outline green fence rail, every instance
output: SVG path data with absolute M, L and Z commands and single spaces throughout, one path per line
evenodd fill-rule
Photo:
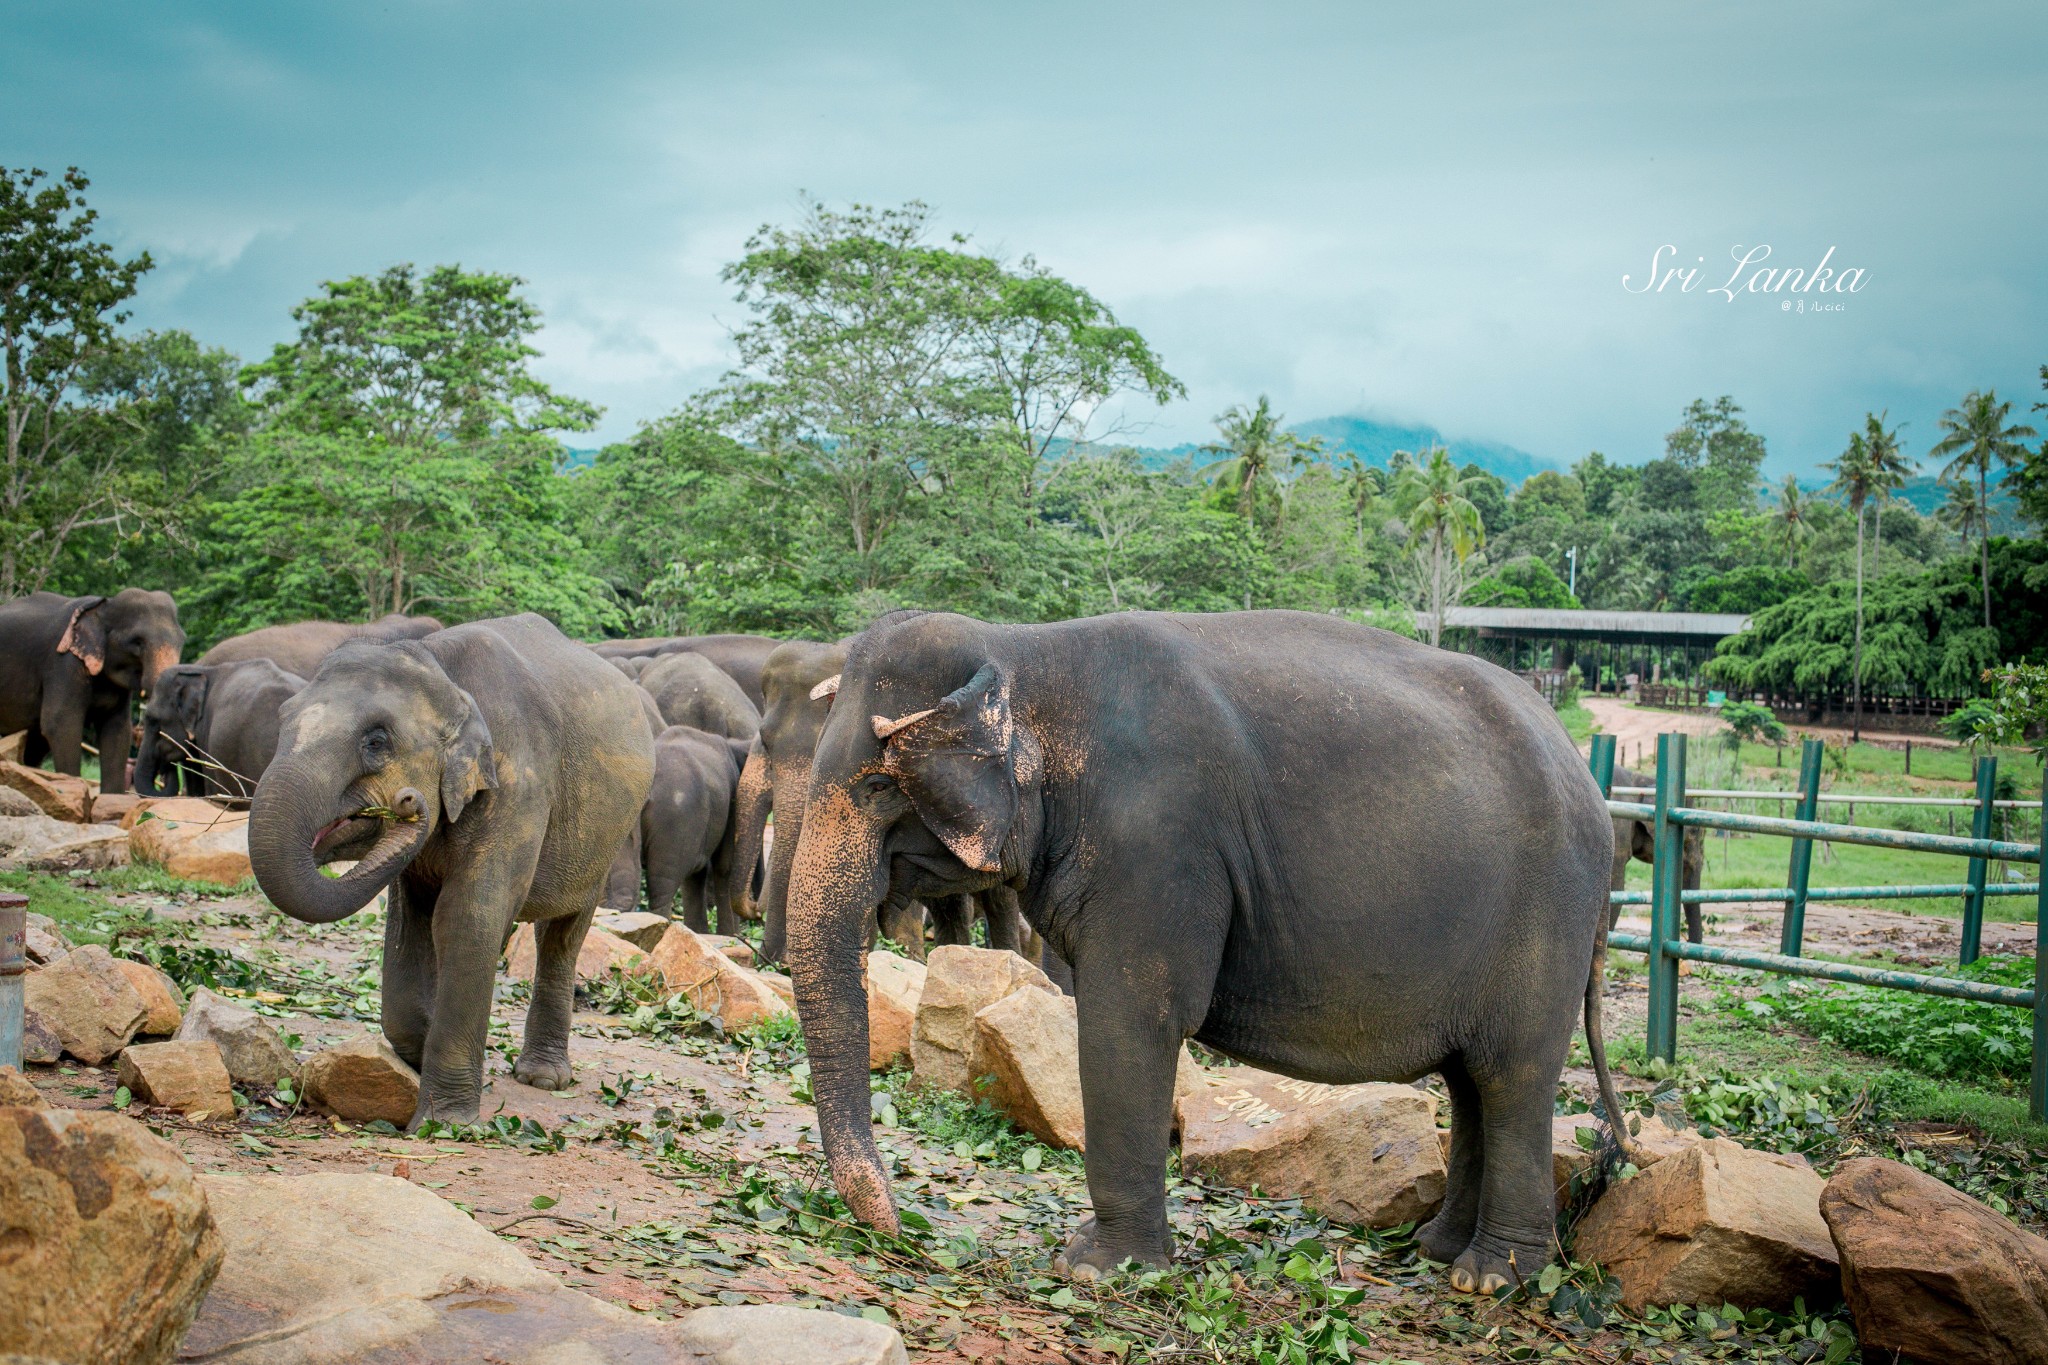
M 1803 746 L 1796 818 L 1767 817 L 1689 807 L 1686 803 L 1686 736 L 1669 733 L 1658 738 L 1655 795 L 1651 803 L 1608 801 L 1612 816 L 1650 821 L 1653 835 L 1652 891 L 1614 891 L 1612 904 L 1650 906 L 1650 934 L 1610 932 L 1609 948 L 1646 954 L 1649 967 L 1647 1045 L 1650 1056 L 1672 1062 L 1676 1057 L 1679 962 L 1688 960 L 2030 1009 L 2034 1014 L 2029 1110 L 2032 1120 L 2048 1123 L 2048 1009 L 2048 900 L 2048 876 L 2023 884 L 1988 885 L 1990 862 L 2042 863 L 2042 846 L 1993 839 L 1996 760 L 1978 761 L 1976 810 L 1970 837 L 1843 825 L 1816 821 L 1822 744 L 1810 739 Z M 1984 902 L 1991 896 L 2032 895 L 2036 901 L 2035 983 L 2031 990 L 1933 975 L 1817 960 L 1802 956 L 1805 907 L 1813 901 L 1960 896 L 1964 915 L 1959 966 L 1979 957 Z M 1683 837 L 1692 828 L 1789 837 L 1793 841 L 1787 887 L 1687 891 L 1682 888 Z M 1965 857 L 1970 863 L 1965 882 L 1918 885 L 1816 888 L 1808 885 L 1814 841 L 1903 849 Z M 1785 906 L 1778 954 L 1685 942 L 1680 927 L 1682 905 L 1776 900 Z M 1595 735 L 1589 764 L 1604 793 L 1612 792 L 1615 738 Z M 2044 830 L 2048 830 L 2048 783 L 2043 786 Z

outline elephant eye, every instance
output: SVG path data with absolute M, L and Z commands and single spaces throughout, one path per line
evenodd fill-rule
M 380 727 L 369 731 L 363 736 L 362 747 L 366 756 L 373 758 L 381 758 L 389 753 L 391 746 L 388 733 Z
M 864 794 L 875 795 L 892 790 L 896 787 L 895 779 L 883 773 L 870 773 L 862 779 L 860 785 Z

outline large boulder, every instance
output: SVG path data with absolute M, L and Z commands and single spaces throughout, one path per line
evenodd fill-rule
M 0 1066 L 0 1107 L 46 1108 L 48 1103 L 30 1081 L 14 1066 Z
M 129 855 L 133 862 L 160 866 L 168 875 L 226 886 L 237 885 L 253 876 L 248 853 L 247 812 L 222 810 L 206 802 L 180 799 L 204 810 L 169 810 L 170 802 L 154 804 L 146 802 L 139 806 L 129 836 Z
M 1605 1127 L 1590 1113 L 1555 1116 L 1552 1121 L 1552 1177 L 1560 1210 L 1569 1200 L 1571 1179 L 1591 1169 L 1597 1160 L 1598 1144 L 1605 1141 Z M 1658 1117 L 1640 1118 L 1637 1131 L 1630 1135 L 1630 1158 L 1641 1170 L 1699 1144 L 1703 1139 L 1695 1128 L 1673 1128 Z M 1581 1134 L 1590 1134 L 1595 1146 L 1588 1147 Z
M 175 1109 L 192 1119 L 232 1119 L 237 1111 L 229 1076 L 215 1045 L 204 1041 L 168 1041 L 157 1043 L 131 1045 L 121 1053 L 117 1072 L 119 1083 L 145 1104 Z
M 1911 1167 L 1882 1158 L 1860 1158 L 1841 1163 L 1820 1195 L 1820 1210 L 1839 1255 L 1841 1282 L 1866 1358 L 1894 1356 L 1949 1365 L 2015 1365 L 2048 1362 L 2048 1240 L 2029 1234 L 1978 1201 Z
M 976 1014 L 1019 989 L 1034 989 L 1057 993 L 1057 987 L 1035 966 L 1011 951 L 946 944 L 933 950 L 928 957 L 925 981 L 912 1030 L 911 1057 L 916 1083 L 921 1087 L 969 1093 L 973 1076 L 978 1075 Z
M 578 953 L 575 976 L 579 982 L 602 981 L 614 967 L 629 974 L 648 968 L 648 955 L 632 942 L 593 925 L 587 932 Z M 514 979 L 533 980 L 537 970 L 537 947 L 535 926 L 520 923 L 506 946 L 506 973 Z
M 225 807 L 203 798 L 193 797 L 143 797 L 127 810 L 120 820 L 122 828 L 131 832 L 144 816 L 176 823 L 212 824 L 225 814 L 231 814 Z M 246 818 L 245 812 L 239 818 Z
M 166 1036 L 175 1034 L 182 1021 L 183 997 L 175 983 L 159 969 L 145 962 L 116 958 L 115 963 L 145 1002 L 149 1014 L 139 1031 L 141 1035 Z
M 718 1017 L 728 1030 L 741 1028 L 793 1012 L 791 1006 L 754 972 L 723 954 L 709 936 L 699 935 L 680 924 L 671 924 L 650 957 L 669 991 L 683 993 L 695 1008 Z
M 610 1361 L 666 1365 L 891 1365 L 904 1359 L 898 1336 L 887 1327 L 818 1310 L 754 1308 L 703 1310 L 677 1322 L 659 1323 L 563 1286 L 461 1211 L 405 1180 L 365 1173 L 294 1176 L 202 1176 L 228 1249 L 221 1276 L 184 1344 L 182 1359 L 233 1365 L 332 1365 L 361 1360 L 388 1362 L 494 1361 L 514 1365 Z
M 275 1027 L 258 1014 L 203 987 L 195 990 L 174 1036 L 177 1040 L 211 1042 L 217 1049 L 230 1077 L 240 1084 L 270 1087 L 299 1076 L 300 1064 Z
M 31 912 L 27 918 L 26 956 L 31 964 L 40 965 L 53 961 L 69 952 L 72 945 L 51 917 Z
M 418 1106 L 420 1080 L 417 1072 L 394 1052 L 382 1034 L 365 1034 L 314 1054 L 302 1065 L 302 1093 L 310 1103 L 335 1116 L 349 1121 L 369 1122 L 381 1119 L 402 1127 L 410 1122 Z
M 26 1009 L 68 1054 L 90 1065 L 100 1065 L 117 1053 L 138 1033 L 150 1015 L 147 1003 L 109 953 L 99 945 L 87 945 L 29 973 L 25 985 Z
M 223 1247 L 198 1181 L 174 1148 L 133 1120 L 109 1111 L 16 1108 L 0 1108 L 0 1320 L 0 1351 L 94 1365 L 159 1365 L 170 1360 L 222 1263 Z
M 866 980 L 871 1070 L 880 1071 L 910 1060 L 913 1029 L 928 973 L 927 965 L 888 952 L 872 951 L 866 957 Z
M 1620 1284 L 1622 1302 L 1635 1311 L 1647 1306 L 1702 1303 L 1783 1309 L 1802 1296 L 1811 1304 L 1833 1300 L 1837 1291 L 1837 1256 L 1818 1205 L 1825 1182 L 1801 1159 L 1747 1149 L 1726 1138 L 1712 1138 L 1666 1159 L 1607 1190 L 1579 1225 L 1575 1258 L 1603 1263 Z
M 0 785 L 22 794 L 42 813 L 56 820 L 74 824 L 86 824 L 90 819 L 95 788 L 82 778 L 29 768 L 17 762 L 0 761 Z
M 666 931 L 671 921 L 666 917 L 644 911 L 630 911 L 601 908 L 595 914 L 594 925 L 626 941 L 642 952 L 650 952 Z
M 107 794 L 102 792 L 94 796 L 90 814 L 92 823 L 116 825 L 126 831 L 129 826 L 125 823 L 130 815 L 137 810 L 146 798 L 134 793 Z
M 126 865 L 129 858 L 128 837 L 117 825 L 72 823 L 39 813 L 0 819 L 0 869 L 57 872 L 102 869 Z
M 1246 1067 L 1212 1074 L 1208 1084 L 1182 1094 L 1178 1101 L 1183 1169 L 1218 1183 L 1245 1188 L 1257 1186 L 1271 1196 L 1300 1198 L 1313 1209 L 1337 1221 L 1381 1228 L 1429 1216 L 1441 1203 L 1447 1173 L 1436 1130 L 1437 1100 L 1426 1092 L 1398 1084 L 1325 1085 L 1286 1078 Z
M 1077 1013 L 1074 999 L 1058 992 L 1019 989 L 975 1014 L 978 1050 L 989 1083 L 978 1095 L 1047 1145 L 1073 1150 L 1084 1149 L 1086 1136 L 1078 1061 Z

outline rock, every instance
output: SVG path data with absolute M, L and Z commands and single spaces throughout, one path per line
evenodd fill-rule
M 1044 973 L 1021 957 L 1006 950 L 947 945 L 932 950 L 912 1029 L 911 1056 L 916 1082 L 921 1086 L 967 1093 L 976 1070 L 976 1013 L 1019 989 L 1033 988 L 1057 993 L 1057 989 Z
M 24 794 L 8 787 L 0 786 L 0 818 L 17 818 L 25 816 L 42 815 L 40 808 Z
M 665 932 L 671 921 L 665 917 L 644 911 L 620 911 L 600 908 L 596 913 L 594 925 L 625 940 L 641 951 L 650 953 Z
M 826 1311 L 771 1307 L 701 1310 L 677 1322 L 656 1322 L 563 1286 L 463 1212 L 410 1182 L 383 1175 L 323 1174 L 295 1176 L 201 1176 L 228 1250 L 221 1275 L 183 1345 L 182 1359 L 229 1365 L 331 1365 L 360 1360 L 400 1363 L 490 1360 L 512 1365 L 572 1365 L 600 1361 L 656 1365 L 842 1365 L 902 1362 L 901 1343 L 891 1329 Z
M 753 974 L 794 1012 L 796 1004 L 792 979 L 785 973 L 768 970 L 758 970 Z
M 1704 1140 L 1609 1188 L 1580 1223 L 1574 1257 L 1603 1263 L 1621 1286 L 1622 1302 L 1630 1308 L 1702 1303 L 1783 1309 L 1803 1295 L 1810 1305 L 1831 1301 L 1836 1295 L 1837 1256 L 1820 1213 L 1821 1178 L 1802 1162 L 1745 1148 L 1723 1137 Z
M 229 1076 L 217 1048 L 207 1041 L 171 1041 L 131 1045 L 119 1055 L 118 1081 L 143 1103 L 180 1110 L 187 1118 L 233 1119 L 236 1109 Z
M 0 760 L 0 784 L 22 794 L 42 813 L 54 819 L 74 824 L 89 823 L 94 787 L 81 778 L 29 768 L 17 762 Z
M 1436 1128 L 1437 1099 L 1411 1086 L 1394 1084 L 1332 1086 L 1284 1078 L 1244 1066 L 1215 1074 L 1208 1085 L 1179 1099 L 1183 1169 L 1240 1189 L 1256 1185 L 1271 1196 L 1302 1199 L 1311 1207 L 1335 1220 L 1382 1228 L 1426 1217 L 1442 1202 L 1446 1170 Z
M 729 958 L 743 966 L 755 967 L 756 955 L 751 945 L 744 940 L 733 936 L 718 934 L 700 934 L 699 937 Z
M 121 1050 L 149 1018 L 148 1004 L 105 948 L 89 944 L 29 973 L 24 984 L 27 1009 L 67 1053 L 90 1065 L 100 1065 Z
M 131 792 L 115 794 L 98 793 L 94 796 L 90 812 L 92 822 L 98 824 L 113 824 L 124 829 L 130 828 L 126 822 L 131 813 L 135 812 L 145 798 Z
M 61 1059 L 63 1050 L 61 1042 L 53 1031 L 32 1011 L 25 1012 L 22 1047 L 22 1059 L 24 1063 L 55 1064 Z
M 137 1032 L 141 1035 L 168 1036 L 176 1033 L 182 1020 L 183 995 L 168 976 L 150 964 L 127 959 L 117 959 L 115 963 L 143 999 L 148 1013 L 143 1025 Z
M 27 934 L 26 955 L 32 964 L 41 965 L 61 957 L 69 951 L 72 946 L 49 916 L 32 913 L 27 916 Z
M 700 1308 L 682 1320 L 676 1333 L 686 1348 L 710 1365 L 906 1365 L 907 1357 L 900 1335 L 891 1327 L 835 1312 L 782 1305 L 748 1305 Z
M 226 886 L 237 885 L 253 876 L 248 856 L 247 812 L 224 810 L 190 798 L 177 798 L 183 805 L 205 807 L 206 814 L 193 811 L 190 819 L 167 810 L 171 801 L 141 803 L 129 836 L 129 855 L 135 863 L 158 865 L 169 875 Z
M 362 1123 L 382 1119 L 404 1128 L 417 1110 L 420 1081 L 417 1072 L 394 1052 L 382 1034 L 366 1034 L 314 1054 L 301 1068 L 302 1093 L 309 1102 L 339 1118 Z
M 0 867 L 12 870 L 58 872 L 101 869 L 126 865 L 129 858 L 128 837 L 117 826 L 69 823 L 39 813 L 27 816 L 0 819 Z
M 47 1108 L 47 1102 L 41 1094 L 21 1072 L 12 1066 L 0 1066 L 0 1108 L 13 1107 L 36 1109 Z
M 1078 1032 L 1075 1000 L 1061 993 L 1019 989 L 983 1009 L 975 1015 L 979 1058 L 989 1081 L 977 1094 L 1041 1141 L 1055 1147 L 1082 1151 L 1086 1142 L 1078 1058 Z
M 246 812 L 233 812 L 204 798 L 188 797 L 142 797 L 124 814 L 120 822 L 123 828 L 132 832 L 144 815 L 171 822 L 211 824 L 223 816 L 246 819 Z
M 19 763 L 24 755 L 27 736 L 27 730 L 19 730 L 0 738 L 0 762 Z
M 927 965 L 888 952 L 872 951 L 866 957 L 866 977 L 871 1071 L 881 1071 L 910 1060 L 913 1028 L 928 975 Z
M 230 1077 L 241 1084 L 272 1087 L 284 1079 L 297 1079 L 301 1065 L 272 1024 L 258 1014 L 203 987 L 195 990 L 175 1035 L 178 1041 L 208 1041 L 216 1047 Z
M 1592 1168 L 1598 1157 L 1598 1148 L 1584 1147 L 1576 1134 L 1587 1130 L 1604 1142 L 1606 1130 L 1592 1113 L 1555 1116 L 1552 1121 L 1552 1173 L 1558 1207 L 1562 1210 L 1570 1195 L 1570 1181 L 1575 1175 Z M 1631 1155 L 1639 1169 L 1646 1169 L 1665 1158 L 1695 1147 L 1703 1140 L 1694 1128 L 1673 1128 L 1657 1117 L 1643 1118 L 1630 1139 Z
M 577 957 L 576 978 L 579 983 L 603 980 L 614 967 L 629 974 L 649 968 L 649 955 L 631 942 L 593 925 L 587 932 Z M 507 974 L 515 979 L 533 980 L 537 969 L 536 928 L 531 924 L 520 924 L 506 946 Z
M 791 1007 L 756 974 L 719 952 L 706 936 L 697 935 L 683 925 L 672 923 L 650 957 L 670 991 L 684 993 L 696 1009 L 718 1016 L 729 1031 L 792 1012 Z
M 223 1247 L 199 1184 L 176 1150 L 130 1118 L 108 1111 L 0 1108 L 0 1230 L 0 1340 L 10 1352 L 99 1365 L 159 1365 L 170 1360 L 222 1263 Z
M 1949 1365 L 2005 1365 L 2048 1361 L 2048 1241 L 2023 1231 L 1986 1206 L 1930 1176 L 1895 1161 L 1859 1157 L 1841 1164 L 1820 1194 L 1820 1209 L 1839 1255 L 1842 1288 L 1855 1322 L 1858 1341 L 1868 1358 L 1904 1357 Z

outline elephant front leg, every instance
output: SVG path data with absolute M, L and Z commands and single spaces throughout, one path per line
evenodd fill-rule
M 574 1083 L 568 1052 L 568 1042 L 573 1011 L 576 961 L 593 918 L 592 910 L 581 914 L 544 921 L 536 926 L 537 967 L 526 1023 L 524 1046 L 513 1073 L 517 1081 L 541 1089 L 559 1092 Z
M 131 755 L 133 734 L 128 705 L 123 704 L 120 709 L 103 717 L 97 728 L 97 746 L 100 754 L 101 792 L 109 794 L 121 794 L 129 791 L 128 764 Z
M 430 888 L 408 888 L 403 874 L 389 887 L 381 995 L 381 1022 L 386 1039 L 401 1058 L 417 1070 L 422 1069 L 437 983 L 437 969 L 432 921 L 433 895 Z
M 516 855 L 493 866 L 467 869 L 439 889 L 431 920 L 435 967 L 433 1003 L 420 1062 L 421 1091 L 413 1125 L 428 1119 L 463 1124 L 476 1122 L 479 1112 L 497 963 L 510 925 L 532 879 L 533 853 L 520 860 Z M 544 993 L 536 979 L 533 1011 L 541 1010 Z M 541 977 L 548 962 L 543 943 Z M 581 921 L 587 925 L 591 912 L 586 910 Z

